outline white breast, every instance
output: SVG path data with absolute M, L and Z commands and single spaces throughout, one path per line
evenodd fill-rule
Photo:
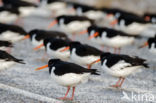
M 32 41 L 31 41 L 34 47 L 36 47 L 42 44 L 43 44 L 43 40 L 38 41 L 35 39 L 36 35 L 33 35 L 32 37 Z M 39 49 L 44 49 L 44 47 L 42 47 Z
M 13 42 L 15 42 L 20 40 L 25 36 L 18 34 L 20 33 L 10 31 L 6 31 L 6 32 L 1 33 L 0 38 L 0 40 L 7 40 Z
M 156 54 L 156 50 L 155 46 L 156 44 L 154 42 L 153 44 L 152 42 L 151 47 L 149 50 L 151 53 Z
M 54 73 L 55 67 L 53 67 L 51 74 L 52 79 L 57 83 L 63 86 L 71 86 L 72 87 L 77 85 L 81 83 L 87 82 L 88 80 L 88 76 L 89 78 L 90 73 L 77 74 L 73 73 L 69 73 L 59 76 L 55 75 Z
M 69 50 L 67 51 L 61 52 L 59 51 L 65 48 L 65 47 L 60 48 L 56 50 L 54 50 L 50 49 L 50 45 L 52 44 L 48 43 L 46 47 L 47 47 L 47 54 L 55 58 L 58 58 L 62 60 L 67 61 L 69 59 L 70 55 L 70 51 Z
M 0 71 L 6 69 L 7 69 L 13 65 L 14 64 L 16 63 L 12 61 L 8 61 L 0 60 L 0 66 L 1 64 L 0 69 Z
M 21 7 L 19 8 L 20 14 L 20 16 L 23 17 L 28 16 L 34 12 L 36 8 L 34 7 Z
M 89 11 L 84 13 L 84 17 L 85 16 L 89 18 L 94 20 L 98 20 L 104 17 L 104 16 L 103 12 L 99 11 L 95 11 L 91 10 Z
M 13 22 L 18 19 L 18 15 L 5 11 L 1 12 L 0 13 L 0 22 L 3 23 L 9 23 Z
M 109 66 L 108 68 L 106 64 L 107 60 L 104 60 L 104 62 L 102 66 L 101 66 L 105 72 L 115 77 L 125 77 L 135 72 L 140 68 L 142 67 L 140 66 L 131 66 L 130 64 L 123 61 L 121 61 L 109 68 Z M 130 67 L 127 67 L 128 66 Z
M 80 65 L 86 65 L 91 63 L 95 61 L 100 58 L 100 56 L 96 56 L 92 55 L 88 56 L 84 56 L 82 57 L 77 55 L 76 53 L 76 49 L 74 48 L 73 47 L 71 55 L 71 59 L 76 63 Z
M 66 4 L 62 2 L 57 2 L 49 4 L 46 6 L 51 10 L 52 10 L 56 11 L 61 10 L 66 8 Z
M 82 22 L 78 21 L 74 21 L 66 25 L 64 25 L 63 29 L 67 31 L 68 32 L 73 33 L 74 32 L 78 32 L 82 30 L 86 29 L 92 24 L 88 21 L 80 21 Z
M 130 37 L 122 36 L 119 35 L 112 38 L 109 38 L 103 35 L 102 34 L 102 39 L 104 43 L 104 45 L 111 47 L 118 48 L 129 45 L 133 43 L 135 39 L 134 37 Z

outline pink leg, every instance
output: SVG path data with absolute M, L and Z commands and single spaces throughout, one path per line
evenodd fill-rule
M 119 84 L 122 78 L 120 77 L 118 81 L 117 81 L 115 85 L 111 85 L 111 87 L 115 87 L 115 88 L 119 87 Z
M 74 97 L 75 87 L 73 87 L 72 97 L 70 98 L 69 99 L 69 100 L 73 100 Z
M 125 79 L 126 78 L 122 78 L 122 80 L 120 84 L 119 83 L 119 87 L 121 87 Z
M 66 98 L 69 92 L 70 88 L 69 86 L 67 90 L 67 91 L 64 97 L 60 97 L 59 99 L 63 100 L 68 99 Z

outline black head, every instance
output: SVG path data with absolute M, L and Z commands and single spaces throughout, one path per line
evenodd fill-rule
M 56 64 L 62 60 L 58 59 L 50 59 L 48 63 L 49 71 L 50 74 L 52 72 L 50 71 L 54 68 L 51 68 L 56 65 Z
M 70 46 L 70 52 L 73 48 L 77 48 L 81 46 L 81 43 L 79 42 L 72 42 L 68 45 Z
M 156 47 L 156 36 L 153 38 L 149 38 L 148 41 L 149 48 L 151 48 L 152 44 L 154 43 Z
M 105 59 L 107 56 L 111 55 L 111 53 L 107 52 L 102 54 L 101 55 L 100 57 L 101 61 Z
M 31 39 L 32 39 L 32 36 L 36 34 L 37 35 L 38 34 L 40 30 L 36 29 L 31 30 L 28 34 L 29 34 Z
M 92 33 L 90 32 L 96 32 L 98 29 L 99 28 L 95 25 L 90 25 L 92 26 L 88 27 L 87 32 L 88 30 L 88 35 L 89 37 Z

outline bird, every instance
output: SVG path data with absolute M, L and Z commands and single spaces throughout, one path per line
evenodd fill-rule
M 53 80 L 60 85 L 64 86 L 68 88 L 66 93 L 64 97 L 59 98 L 59 99 L 64 100 L 66 99 L 73 100 L 74 97 L 75 87 L 80 84 L 88 81 L 88 77 L 91 75 L 99 75 L 97 69 L 87 69 L 76 64 L 68 62 L 62 61 L 59 59 L 50 59 L 48 63 L 48 65 L 46 65 L 36 69 L 36 70 L 40 70 L 44 68 L 49 67 L 49 73 Z M 73 88 L 72 96 L 71 98 L 67 98 L 67 96 L 69 92 L 71 87 Z
M 1 68 L 0 66 L 0 71 L 6 69 L 7 69 L 16 63 L 25 64 L 22 59 L 18 59 L 14 57 L 6 52 L 2 50 L 0 50 L 0 62 Z
M 102 46 L 107 46 L 107 49 L 109 49 L 109 47 L 115 48 L 114 49 L 114 53 L 121 53 L 120 52 L 120 48 L 125 46 L 130 45 L 133 43 L 134 43 L 135 39 L 135 38 L 139 38 L 139 36 L 130 35 L 130 34 L 122 32 L 123 31 L 116 30 L 112 28 L 104 27 L 100 27 L 95 25 L 91 25 L 93 26 L 88 27 L 87 31 L 88 33 L 88 39 L 93 42 L 97 44 L 100 44 Z M 118 49 L 118 52 L 117 51 Z
M 54 58 L 58 58 L 64 61 L 67 61 L 69 59 L 70 55 L 70 51 L 69 50 L 64 52 L 59 51 L 67 47 L 67 45 L 68 47 L 71 41 L 70 40 L 66 40 L 55 38 L 46 38 L 45 40 L 44 38 L 43 44 L 40 45 L 33 49 L 37 50 L 43 46 L 45 47 L 46 52 L 48 55 L 53 57 Z
M 80 65 L 85 66 L 87 65 L 89 70 L 91 68 L 91 64 L 90 66 L 89 64 L 97 60 L 103 52 L 104 51 L 101 51 L 94 47 L 90 46 L 86 44 L 81 44 L 81 43 L 77 41 L 73 41 L 75 42 L 72 42 L 65 48 L 59 51 L 63 52 L 69 49 L 70 49 L 70 56 L 71 60 Z
M 156 14 L 152 13 L 145 13 L 143 16 L 143 17 L 146 21 L 150 21 L 151 23 L 156 24 Z
M 0 40 L 0 50 L 7 51 L 5 52 L 11 53 L 11 49 L 13 48 L 13 44 L 12 43 L 8 41 Z
M 134 57 L 126 55 L 120 54 L 114 54 L 107 52 L 103 53 L 100 57 L 100 59 L 98 59 L 94 62 L 89 65 L 93 65 L 93 64 L 98 62 L 101 61 L 101 68 L 107 73 L 114 77 L 120 78 L 119 79 L 116 83 L 115 85 L 111 85 L 112 87 L 119 88 L 121 87 L 126 77 L 135 72 L 139 69 L 142 68 L 149 68 L 148 64 L 147 64 L 145 59 L 140 58 L 136 56 Z
M 68 7 L 72 10 L 73 8 L 75 12 L 76 10 L 76 14 L 79 16 L 85 16 L 89 18 L 89 19 L 96 20 L 102 19 L 104 17 L 104 13 L 98 9 L 92 6 L 87 5 L 78 3 L 74 3 L 72 2 L 73 3 L 68 3 Z
M 1 8 L 0 6 L 0 23 L 12 23 L 18 20 L 20 16 L 20 11 L 19 13 L 18 9 L 14 8 L 10 8 L 2 6 Z
M 155 30 L 151 28 L 155 26 L 154 25 L 148 21 L 146 21 L 141 17 L 137 16 L 133 16 L 129 15 L 130 16 L 121 15 L 119 18 L 114 21 L 113 21 L 109 24 L 113 24 L 115 29 L 120 30 L 124 32 L 129 33 L 133 35 L 140 35 L 146 37 L 154 37 L 156 32 L 155 31 Z
M 29 2 L 18 0 L 2 0 L 3 7 L 4 6 L 12 8 L 17 8 L 19 10 L 20 14 L 21 17 L 25 17 L 30 15 L 36 10 L 38 6 L 35 4 Z
M 147 42 L 143 43 L 145 44 L 139 47 L 140 48 L 142 48 L 148 46 L 148 49 L 151 53 L 156 54 L 156 35 L 155 37 L 149 38 Z
M 11 24 L 8 24 L 0 23 L 0 40 L 5 40 L 13 42 L 16 42 L 22 39 L 27 33 L 22 27 Z
M 57 17 L 56 16 L 55 20 L 54 20 L 49 24 L 48 28 L 50 28 L 56 24 L 58 24 L 61 28 L 69 33 L 75 34 L 76 33 L 84 29 L 85 29 L 90 26 L 94 23 L 94 21 L 86 17 L 82 16 L 65 15 L 62 15 Z
M 47 38 L 58 38 L 66 40 L 69 40 L 68 36 L 64 33 L 63 32 L 55 31 L 51 31 L 39 29 L 34 29 L 30 31 L 23 39 L 31 38 L 30 39 L 34 47 L 35 46 L 36 47 L 40 45 L 43 46 L 43 40 Z M 41 49 L 43 49 L 42 47 Z

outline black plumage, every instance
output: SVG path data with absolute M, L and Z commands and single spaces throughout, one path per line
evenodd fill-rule
M 0 34 L 4 32 L 9 31 L 18 33 L 22 35 L 26 35 L 27 33 L 23 28 L 15 25 L 10 24 L 6 24 L 0 23 Z
M 80 66 L 76 64 L 62 61 L 59 59 L 53 59 L 49 60 L 48 64 L 49 68 L 49 72 L 50 74 L 54 66 L 55 68 L 54 72 L 55 74 L 56 75 L 61 76 L 62 75 L 70 73 L 80 74 L 89 73 L 96 75 L 100 75 L 98 74 L 96 69 L 88 69 Z
M 9 8 L 16 7 L 14 8 L 25 7 L 36 7 L 38 6 L 32 3 L 27 2 L 19 0 L 2 0 L 4 6 L 11 7 Z
M 69 46 L 70 41 L 68 40 L 59 39 L 55 38 L 46 38 L 48 39 L 44 39 L 44 46 L 46 47 L 48 43 L 51 43 L 50 48 L 50 49 L 55 50 L 57 50 L 63 47 L 65 47 Z
M 59 16 L 55 19 L 57 20 L 59 25 L 60 25 L 60 20 L 61 20 L 65 21 L 62 23 L 67 24 L 68 24 L 72 22 L 73 21 L 88 21 L 92 24 L 94 24 L 94 21 L 88 18 L 83 16 L 79 16 L 67 15 L 63 15 Z
M 71 42 L 70 45 L 70 51 L 71 53 L 74 48 L 76 49 L 76 54 L 79 56 L 88 56 L 92 55 L 96 56 L 100 56 L 103 52 L 94 47 L 84 44 L 82 44 L 79 42 Z
M 0 40 L 0 47 L 13 47 L 13 44 L 11 42 L 7 41 Z
M 135 56 L 136 57 L 131 57 L 127 55 L 125 55 L 119 54 L 121 55 L 118 54 L 104 53 L 100 56 L 101 61 L 101 65 L 103 65 L 104 60 L 107 60 L 106 65 L 109 67 L 111 67 L 116 64 L 120 61 L 126 61 L 124 62 L 131 64 L 127 67 L 131 66 L 129 67 L 134 66 L 142 66 L 148 68 L 148 64 L 144 62 L 146 62 L 146 60 Z
M 11 8 L 3 6 L 1 7 L 0 8 L 0 12 L 6 11 L 13 14 L 20 15 L 20 13 L 18 9 L 16 8 Z
M 11 61 L 17 62 L 18 63 L 25 64 L 22 59 L 18 59 L 16 58 L 4 51 L 0 50 L 0 60 Z
M 147 47 L 151 48 L 153 43 L 155 44 L 155 49 L 156 47 L 156 36 L 152 38 L 147 39 L 149 40 L 147 41 L 149 46 Z
M 35 30 L 31 30 L 29 33 L 31 41 L 34 34 L 35 35 L 36 35 L 35 39 L 38 41 L 48 38 L 57 38 L 66 40 L 70 40 L 69 39 L 65 33 L 56 31 L 48 31 L 44 30 L 34 29 Z

